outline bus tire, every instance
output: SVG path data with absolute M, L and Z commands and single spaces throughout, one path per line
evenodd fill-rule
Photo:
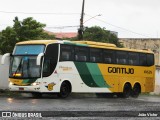
M 137 98 L 141 92 L 141 87 L 139 83 L 136 83 L 133 88 L 132 91 L 131 96 L 135 98 Z
M 66 81 L 62 83 L 60 88 L 60 92 L 56 95 L 58 95 L 58 97 L 62 98 L 66 98 L 70 95 L 71 91 L 71 86 L 70 82 Z
M 120 95 L 124 98 L 128 98 L 131 94 L 131 87 L 130 83 L 126 83 L 124 86 L 123 91 L 124 92 Z
M 42 97 L 42 93 L 33 92 L 32 95 L 32 97 L 37 98 L 41 98 Z

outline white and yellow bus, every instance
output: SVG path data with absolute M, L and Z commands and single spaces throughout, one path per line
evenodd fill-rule
M 57 93 L 59 97 L 65 98 L 71 93 L 115 93 L 122 96 L 126 98 L 130 96 L 134 97 L 138 97 L 139 94 L 143 92 L 151 92 L 154 90 L 155 78 L 155 74 L 154 55 L 152 51 L 146 50 L 136 50 L 124 48 L 118 48 L 113 44 L 101 43 L 99 42 L 85 41 L 47 40 L 34 40 L 30 41 L 26 41 L 17 43 L 12 54 L 6 53 L 2 58 L 2 64 L 6 63 L 6 58 L 10 57 L 9 82 L 9 91 L 29 92 L 36 96 L 40 96 L 44 93 Z

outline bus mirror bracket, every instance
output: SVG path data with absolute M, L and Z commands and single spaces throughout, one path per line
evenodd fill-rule
M 36 65 L 40 65 L 42 56 L 44 56 L 44 53 L 40 53 L 37 57 L 36 61 Z
M 1 60 L 1 64 L 4 65 L 7 57 L 10 57 L 11 54 L 9 53 L 7 53 L 3 55 Z M 9 62 L 8 61 L 8 63 L 9 63 Z

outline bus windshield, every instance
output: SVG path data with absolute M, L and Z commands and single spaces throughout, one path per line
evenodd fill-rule
M 10 70 L 10 78 L 36 78 L 40 77 L 40 66 L 37 66 L 36 64 L 36 60 L 37 56 L 12 56 Z
M 39 53 L 43 53 L 44 51 L 45 46 L 43 45 L 18 45 L 15 47 L 15 51 L 14 49 L 13 55 L 22 55 L 26 54 L 33 55 L 38 55 Z

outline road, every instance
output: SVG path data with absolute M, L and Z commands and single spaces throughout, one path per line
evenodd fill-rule
M 139 96 L 139 98 L 127 98 L 127 99 L 112 97 L 114 98 L 98 98 L 93 94 L 74 94 L 69 97 L 65 99 L 60 99 L 53 95 L 52 96 L 46 95 L 39 99 L 36 99 L 27 94 L 23 94 L 22 96 L 1 96 L 0 99 L 0 111 L 16 111 L 24 113 L 25 112 L 40 112 L 44 113 L 40 116 L 45 116 L 49 118 L 52 117 L 70 117 L 72 118 L 73 116 L 78 117 L 91 117 L 89 118 L 105 117 L 109 118 L 110 117 L 117 117 L 124 120 L 123 116 L 125 116 L 125 119 L 128 119 L 127 117 L 138 117 L 138 119 L 149 117 L 149 118 L 153 117 L 153 119 L 157 118 L 157 120 L 160 116 L 160 96 L 144 95 Z M 48 111 L 47 114 L 42 112 L 47 111 Z

